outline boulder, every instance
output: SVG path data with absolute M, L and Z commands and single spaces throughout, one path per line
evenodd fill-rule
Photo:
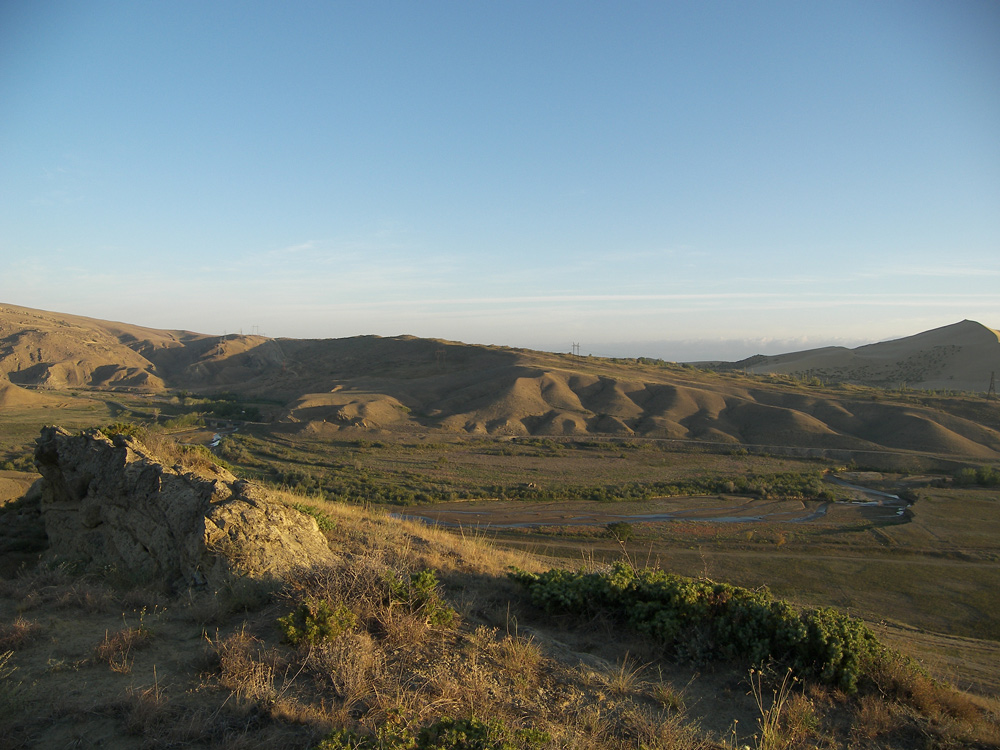
M 196 470 L 177 464 L 168 467 L 137 439 L 119 434 L 110 438 L 95 429 L 76 436 L 59 427 L 45 427 L 37 441 L 34 460 L 42 478 L 41 508 L 52 557 L 82 562 L 90 568 L 114 568 L 139 580 L 161 581 L 174 586 L 221 586 L 233 576 L 279 580 L 300 569 L 331 562 L 332 554 L 314 519 L 270 498 L 264 489 L 236 478 L 225 469 L 215 466 Z

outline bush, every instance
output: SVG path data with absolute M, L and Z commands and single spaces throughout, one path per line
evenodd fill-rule
M 391 574 L 386 580 L 389 591 L 389 600 L 404 605 L 411 613 L 423 615 L 427 625 L 441 627 L 452 627 L 455 623 L 458 614 L 442 600 L 437 590 L 438 582 L 436 575 L 432 570 L 426 569 L 410 575 L 406 580 Z
M 313 506 L 303 503 L 292 503 L 290 507 L 306 515 L 313 517 L 317 522 L 318 528 L 322 531 L 331 531 L 336 528 L 336 523 L 332 518 L 321 510 Z
M 607 524 L 606 529 L 607 534 L 619 542 L 623 543 L 634 538 L 634 530 L 631 524 L 627 522 L 622 521 L 620 522 L 614 522 Z
M 959 486 L 972 486 L 976 485 L 986 487 L 994 487 L 1000 485 L 1000 469 L 993 467 L 979 467 L 977 468 L 967 467 L 957 471 L 954 475 L 954 483 Z
M 99 429 L 107 438 L 112 438 L 117 435 L 121 435 L 131 437 L 142 440 L 146 437 L 147 432 L 144 428 L 133 423 L 116 422 Z
M 384 726 L 373 736 L 361 736 L 353 732 L 342 730 L 335 731 L 320 743 L 314 750 L 536 750 L 550 743 L 551 739 L 548 734 L 537 730 L 514 730 L 497 720 L 484 722 L 475 718 L 459 719 L 445 717 L 421 729 L 416 736 L 407 728 L 391 722 Z
M 517 570 L 512 576 L 528 589 L 533 602 L 550 613 L 589 614 L 605 613 L 628 624 L 682 655 L 695 655 L 701 659 L 746 659 L 758 665 L 773 659 L 792 667 L 797 673 L 854 693 L 859 679 L 885 651 L 874 635 L 861 621 L 832 609 L 796 610 L 786 602 L 774 599 L 767 590 L 752 590 L 721 583 L 690 579 L 651 569 L 636 570 L 618 562 L 610 570 L 596 573 L 572 572 L 556 569 L 538 575 Z
M 302 602 L 297 609 L 288 615 L 278 619 L 278 624 L 286 640 L 294 646 L 304 645 L 314 646 L 324 641 L 333 639 L 345 632 L 353 630 L 357 623 L 356 615 L 344 605 L 340 604 L 333 609 L 326 600 Z

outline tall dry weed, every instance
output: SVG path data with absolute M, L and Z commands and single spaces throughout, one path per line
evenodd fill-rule
M 385 677 L 385 654 L 366 631 L 345 633 L 314 651 L 311 672 L 330 685 L 345 708 L 349 712 L 359 705 L 369 703 Z
M 19 649 L 33 640 L 42 632 L 43 628 L 40 623 L 26 619 L 19 614 L 9 623 L 0 624 L 0 652 Z
M 131 672 L 134 656 L 133 652 L 148 645 L 152 636 L 152 631 L 141 622 L 137 626 L 123 628 L 115 632 L 105 631 L 104 640 L 94 648 L 94 657 L 99 661 L 107 663 L 113 672 L 124 674 Z
M 250 702 L 272 702 L 279 694 L 275 687 L 275 660 L 264 653 L 264 643 L 242 629 L 225 638 L 212 641 L 212 648 L 218 660 L 218 683 L 238 699 Z

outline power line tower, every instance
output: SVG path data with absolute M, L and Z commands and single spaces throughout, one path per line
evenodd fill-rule
M 995 370 L 991 374 L 991 378 L 987 394 L 986 395 L 987 400 L 996 400 L 997 398 L 995 382 Z
M 580 344 L 577 342 L 572 342 L 572 355 L 579 357 L 580 355 Z

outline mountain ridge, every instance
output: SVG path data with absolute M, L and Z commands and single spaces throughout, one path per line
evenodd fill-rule
M 986 391 L 993 373 L 1000 371 L 1000 332 L 975 321 L 963 321 L 905 337 L 851 348 L 832 346 L 773 355 L 755 355 L 740 361 L 701 363 L 707 367 L 722 371 L 741 370 L 750 374 L 776 374 L 819 378 L 824 381 L 887 388 L 909 387 L 924 390 Z
M 341 339 L 275 339 L 237 334 L 221 336 L 154 329 L 0 305 L 0 387 L 6 400 L 28 406 L 32 399 L 78 389 L 121 389 L 156 394 L 185 390 L 205 394 L 227 392 L 281 402 L 268 413 L 273 430 L 327 435 L 384 432 L 411 434 L 433 432 L 488 436 L 586 436 L 591 434 L 823 449 L 916 451 L 990 459 L 1000 457 L 1000 415 L 992 408 L 955 407 L 950 413 L 920 402 L 893 403 L 885 396 L 803 385 L 793 379 L 706 372 L 679 364 L 594 358 L 420 338 L 364 336 Z M 967 320 L 957 332 L 928 332 L 887 344 L 898 350 L 893 367 L 948 345 L 943 362 L 966 366 L 976 351 L 965 339 L 985 337 Z M 864 359 L 866 367 L 889 349 L 870 344 Z M 753 367 L 763 374 L 773 372 L 763 362 Z

